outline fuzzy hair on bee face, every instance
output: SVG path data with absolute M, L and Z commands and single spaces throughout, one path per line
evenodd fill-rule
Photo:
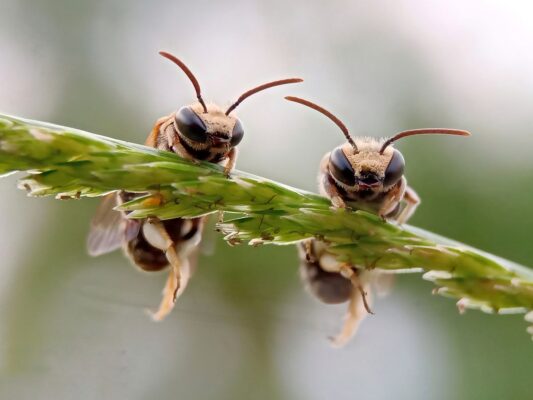
M 353 139 L 359 151 L 355 151 L 353 147 L 350 143 L 345 143 L 331 153 L 328 168 L 332 176 L 339 185 L 347 190 L 356 190 L 366 188 L 371 188 L 375 191 L 386 191 L 398 181 L 403 173 L 403 163 L 401 168 L 401 172 L 397 171 L 395 179 L 388 179 L 385 185 L 385 178 L 388 172 L 388 168 L 391 164 L 391 161 L 397 151 L 391 146 L 387 147 L 383 153 L 379 153 L 381 148 L 386 139 L 377 139 L 369 137 L 357 137 Z M 335 167 L 335 161 L 331 157 L 343 157 L 349 162 L 342 171 Z M 345 178 L 338 179 L 337 176 Z
M 361 137 L 353 139 L 358 149 L 357 153 L 347 142 L 343 147 L 343 150 L 353 168 L 356 175 L 361 175 L 368 172 L 372 172 L 381 176 L 384 176 L 386 168 L 392 157 L 393 151 L 391 147 L 387 148 L 383 154 L 378 153 L 385 139 L 377 139 L 369 137 Z
M 213 103 L 206 103 L 207 112 L 203 112 L 200 103 L 196 103 L 190 106 L 190 107 L 202 120 L 206 126 L 206 129 L 209 134 L 230 137 L 235 124 L 238 120 L 234 113 L 227 115 L 225 114 L 225 110 Z

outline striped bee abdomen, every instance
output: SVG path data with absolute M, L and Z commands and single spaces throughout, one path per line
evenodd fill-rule
M 325 303 L 330 304 L 337 304 L 345 302 L 349 300 L 353 289 L 351 282 L 338 273 L 328 272 L 321 267 L 317 257 L 313 254 L 310 255 L 315 259 L 309 260 L 306 258 L 304 245 L 300 243 L 300 250 L 302 254 L 300 258 L 300 275 L 306 286 L 309 292 Z

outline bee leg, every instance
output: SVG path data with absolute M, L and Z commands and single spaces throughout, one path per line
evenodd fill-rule
M 217 213 L 217 225 L 225 223 L 224 222 L 224 211 L 220 210 Z
M 173 309 L 177 299 L 182 292 L 186 285 L 188 278 L 184 277 L 181 270 L 179 261 L 171 261 L 171 266 L 165 287 L 163 291 L 163 297 L 157 311 L 152 314 L 152 318 L 156 321 L 162 321 Z
M 406 204 L 405 206 L 397 218 L 397 222 L 400 224 L 406 223 L 413 214 L 420 203 L 420 199 L 418 195 L 411 187 L 407 186 L 405 191 L 404 198 Z
M 342 347 L 353 337 L 357 330 L 361 321 L 365 318 L 368 313 L 373 314 L 370 307 L 369 301 L 368 284 L 364 284 L 357 273 L 349 266 L 342 266 L 340 272 L 343 276 L 351 281 L 353 288 L 343 326 L 340 333 L 331 339 L 332 345 L 335 347 Z
M 217 221 L 215 224 L 215 231 L 218 232 L 223 232 L 221 227 L 224 222 L 224 211 L 220 210 L 217 213 Z
M 339 196 L 333 196 L 331 199 L 331 201 L 334 207 L 337 208 L 346 208 L 346 204 L 343 199 Z
M 370 314 L 374 314 L 371 309 L 367 300 L 367 293 L 365 290 L 365 286 L 368 287 L 368 285 L 363 283 L 359 276 L 359 273 L 355 271 L 351 266 L 347 265 L 343 265 L 340 269 L 340 274 L 347 279 L 351 281 L 353 287 L 360 293 L 363 303 L 365 310 Z
M 151 317 L 156 321 L 160 321 L 164 319 L 172 310 L 175 303 L 174 299 L 177 286 L 178 285 L 175 273 L 173 268 L 171 268 L 163 291 L 163 297 L 158 309 L 156 312 L 151 312 Z
M 406 180 L 402 177 L 401 181 L 388 192 L 387 193 L 383 203 L 378 212 L 378 214 L 385 222 L 387 216 L 394 211 L 400 202 L 404 198 L 404 194 L 406 189 Z
M 315 263 L 317 261 L 313 250 L 313 241 L 314 240 L 310 239 L 303 242 L 302 241 L 302 246 L 304 250 L 305 254 L 306 260 L 311 263 Z
M 321 172 L 321 176 L 319 178 L 320 189 L 320 193 L 330 198 L 333 208 L 346 208 L 346 204 L 343 199 L 338 188 L 335 184 L 331 183 L 327 176 L 326 172 Z M 327 160 L 325 165 L 323 160 L 321 164 L 321 170 L 327 171 Z
M 150 223 L 158 232 L 165 242 L 165 254 L 170 265 L 170 270 L 166 285 L 163 291 L 163 298 L 157 311 L 152 316 L 154 320 L 161 321 L 172 310 L 177 299 L 185 287 L 188 279 L 188 274 L 182 274 L 182 272 L 186 272 L 186 262 L 180 258 L 177 251 L 175 242 L 170 237 L 163 224 L 157 218 L 151 218 L 148 223 Z
M 230 174 L 234 167 L 236 162 L 237 154 L 237 148 L 234 147 L 229 151 L 228 156 L 228 160 L 227 158 L 226 164 L 224 168 L 224 175 L 228 178 L 230 178 Z

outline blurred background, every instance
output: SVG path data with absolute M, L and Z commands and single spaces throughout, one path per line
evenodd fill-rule
M 238 109 L 246 131 L 237 168 L 309 190 L 316 190 L 316 173 L 321 156 L 344 140 L 336 128 L 321 115 L 282 100 L 284 95 L 304 96 L 329 108 L 345 121 L 354 135 L 387 136 L 404 129 L 427 127 L 453 127 L 471 130 L 472 138 L 414 137 L 398 144 L 406 159 L 408 180 L 424 200 L 411 223 L 527 265 L 533 265 L 532 227 L 533 169 L 532 145 L 533 105 L 533 3 L 525 1 L 449 0 L 445 2 L 416 0 L 332 1 L 153 1 L 0 0 L 0 111 L 78 128 L 134 142 L 143 142 L 156 119 L 195 99 L 192 87 L 179 70 L 156 53 L 163 48 L 181 57 L 199 78 L 206 98 L 226 106 L 246 89 L 272 79 L 297 76 L 307 79 L 304 84 L 274 89 L 251 98 Z M 345 306 L 322 305 L 306 294 L 298 279 L 296 251 L 293 247 L 230 248 L 209 228 L 196 275 L 167 321 L 156 325 L 143 311 L 158 305 L 166 274 L 143 274 L 134 269 L 119 252 L 93 259 L 85 254 L 85 236 L 98 200 L 68 201 L 29 198 L 15 188 L 16 176 L 0 180 L 0 254 L 0 398 L 5 399 L 166 399 L 177 398 L 204 399 L 390 399 L 530 399 L 533 388 L 533 347 L 522 316 L 493 316 L 474 311 L 459 316 L 454 301 L 431 295 L 432 286 L 418 275 L 400 276 L 392 293 L 373 307 L 377 315 L 367 318 L 355 339 L 343 349 L 331 349 L 326 338 L 339 330 Z

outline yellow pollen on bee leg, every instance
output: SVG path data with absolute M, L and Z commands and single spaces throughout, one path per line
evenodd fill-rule
M 158 207 L 164 204 L 165 200 L 163 196 L 159 193 L 157 193 L 143 201 L 143 206 L 152 207 Z

